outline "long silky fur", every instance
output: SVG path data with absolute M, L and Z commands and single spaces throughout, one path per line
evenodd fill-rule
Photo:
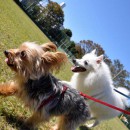
M 7 64 L 15 73 L 16 74 L 14 79 L 8 83 L 2 84 L 0 84 L 0 94 L 6 96 L 15 95 L 22 100 L 25 104 L 27 106 L 34 111 L 33 115 L 28 119 L 27 120 L 25 124 L 32 130 L 36 127 L 39 123 L 47 121 L 53 116 L 59 116 L 60 120 L 59 124 L 58 125 L 58 130 L 76 130 L 76 129 L 79 125 L 83 123 L 90 117 L 88 105 L 87 104 L 83 97 L 81 97 L 78 91 L 67 86 L 68 88 L 64 94 L 62 94 L 63 89 L 64 85 L 50 73 L 54 72 L 52 71 L 56 71 L 58 70 L 67 62 L 67 58 L 66 54 L 62 52 L 58 52 L 55 44 L 51 43 L 47 43 L 43 45 L 39 45 L 33 42 L 25 42 L 17 49 L 11 49 L 7 51 L 8 53 L 5 54 L 7 58 Z M 39 109 L 40 104 L 50 96 L 54 94 L 55 96 L 51 101 L 41 108 Z M 52 129 L 55 130 L 57 129 Z

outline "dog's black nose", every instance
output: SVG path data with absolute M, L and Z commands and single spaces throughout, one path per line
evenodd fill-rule
M 6 49 L 4 52 L 5 55 L 8 55 L 9 53 Z
M 72 62 L 75 63 L 76 63 L 76 59 L 72 59 Z

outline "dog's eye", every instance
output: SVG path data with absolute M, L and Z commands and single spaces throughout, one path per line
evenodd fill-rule
M 25 58 L 26 56 L 26 52 L 25 51 L 21 51 L 20 56 L 21 58 Z
M 88 65 L 88 62 L 86 61 L 83 62 L 85 63 L 83 64 Z

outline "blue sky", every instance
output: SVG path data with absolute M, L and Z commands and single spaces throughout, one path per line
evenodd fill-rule
M 64 24 L 65 28 L 68 28 L 72 30 L 73 34 L 72 40 L 76 41 L 74 42 L 78 42 L 81 40 L 91 40 L 101 45 L 104 49 L 109 58 L 113 60 L 114 59 L 119 59 L 124 66 L 125 69 L 130 72 L 130 39 L 129 41 L 130 35 L 130 0 L 79 0 L 64 0 L 65 4 L 66 2 L 66 7 L 64 8 L 65 20 Z M 58 3 L 64 2 L 63 1 L 63 0 L 53 0 Z

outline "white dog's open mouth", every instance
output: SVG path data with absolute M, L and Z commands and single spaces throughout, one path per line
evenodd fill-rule
M 86 70 L 86 68 L 79 66 L 75 66 L 71 68 L 72 72 L 85 72 Z

